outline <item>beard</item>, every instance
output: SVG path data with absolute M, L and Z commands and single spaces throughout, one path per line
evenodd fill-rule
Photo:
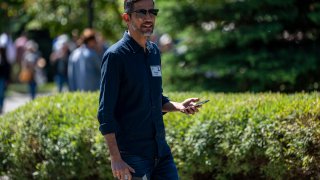
M 131 27 L 133 30 L 146 37 L 150 37 L 153 33 L 154 28 L 154 24 L 151 22 L 145 22 L 140 25 L 140 27 L 139 27 L 135 24 L 132 22 L 131 23 Z

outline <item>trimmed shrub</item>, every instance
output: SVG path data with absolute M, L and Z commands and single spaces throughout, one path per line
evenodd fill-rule
M 0 174 L 5 174 L 14 179 L 112 179 L 112 175 L 108 159 L 108 153 L 103 138 L 98 130 L 98 122 L 96 119 L 96 115 L 98 103 L 97 98 L 97 94 L 83 93 L 77 93 L 75 94 L 64 94 L 53 96 L 39 98 L 18 109 L 17 111 L 10 113 L 1 118 L 0 147 Z
M 173 101 L 180 101 L 188 97 L 199 97 L 203 99 L 210 99 L 210 103 L 204 104 L 199 114 L 188 116 L 181 113 L 168 113 L 165 117 L 167 132 L 167 140 L 172 149 L 181 179 L 320 179 L 320 97 L 319 93 L 290 95 L 280 94 L 218 94 L 206 92 L 202 93 L 168 93 Z M 6 175 L 14 179 L 112 179 L 108 152 L 103 137 L 98 130 L 99 125 L 96 116 L 98 101 L 98 93 L 68 93 L 40 98 L 0 118 L 0 175 Z
M 320 116 L 320 109 L 319 94 L 315 93 L 311 94 L 297 94 L 293 95 L 273 94 L 180 94 L 171 96 L 181 100 L 187 96 L 196 96 L 203 97 L 211 100 L 209 104 L 204 105 L 200 113 L 192 117 L 184 116 L 177 114 L 170 114 L 166 115 L 168 141 L 171 147 L 183 179 L 222 179 L 320 179 L 320 128 L 319 124 Z

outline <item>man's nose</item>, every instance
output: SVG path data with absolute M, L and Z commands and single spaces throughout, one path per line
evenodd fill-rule
M 145 19 L 153 19 L 154 17 L 154 15 L 152 13 L 148 12 L 147 12 L 145 16 Z

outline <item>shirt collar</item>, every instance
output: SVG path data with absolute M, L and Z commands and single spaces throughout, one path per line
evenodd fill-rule
M 143 51 L 143 47 L 142 47 L 129 35 L 128 31 L 125 31 L 124 35 L 123 36 L 123 40 L 128 44 L 130 48 L 133 53 L 136 53 L 140 51 Z M 147 41 L 146 44 L 147 53 L 149 53 L 153 51 L 153 47 L 150 41 Z

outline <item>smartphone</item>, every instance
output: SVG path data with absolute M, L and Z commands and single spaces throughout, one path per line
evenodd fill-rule
M 209 102 L 209 100 L 205 100 L 203 101 L 197 102 L 195 105 L 195 106 L 199 106 L 204 104 L 208 102 Z

